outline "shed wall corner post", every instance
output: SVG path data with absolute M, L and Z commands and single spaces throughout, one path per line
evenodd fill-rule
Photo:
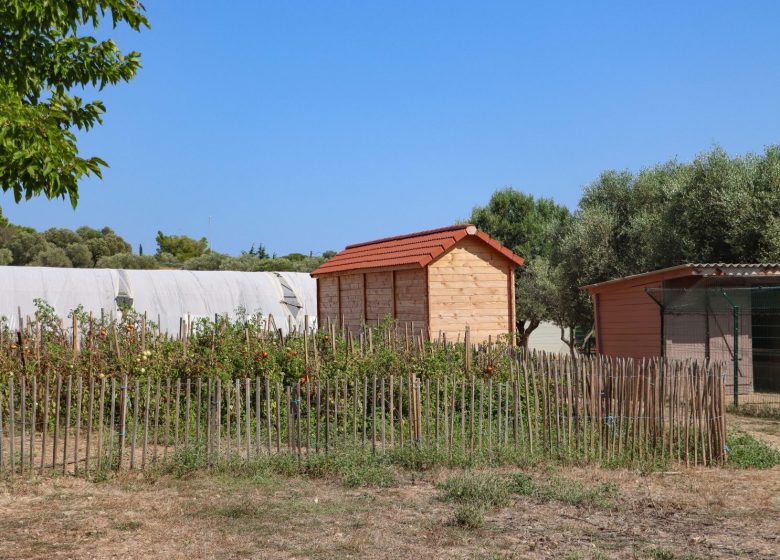
M 342 304 L 341 285 L 341 279 L 340 274 L 336 276 L 337 285 L 338 307 L 338 322 L 340 326 L 343 322 Z
M 600 322 L 599 295 L 596 293 L 591 294 L 592 303 L 594 311 L 594 326 L 596 338 L 596 354 L 603 354 L 602 339 L 600 329 Z
M 648 287 L 643 290 L 658 306 L 659 308 L 660 340 L 659 345 L 659 354 L 662 360 L 666 357 L 666 342 L 665 319 L 665 307 L 662 299 L 655 298 Z
M 429 269 L 426 265 L 425 270 L 425 302 L 426 324 L 426 329 L 429 342 L 432 338 L 431 317 L 430 283 L 429 276 Z
M 363 322 L 366 323 L 368 322 L 367 297 L 367 274 L 363 272 L 362 277 L 362 296 L 363 318 Z
M 320 319 L 322 315 L 321 306 L 321 285 L 319 276 L 316 280 L 316 308 L 317 316 L 316 320 L 317 328 L 319 328 Z
M 509 322 L 508 326 L 510 335 L 511 346 L 516 346 L 516 295 L 515 288 L 516 268 L 513 262 L 509 263 L 508 285 L 509 303 Z
M 394 321 L 397 317 L 397 308 L 396 285 L 396 272 L 394 269 L 392 272 L 391 281 L 392 303 L 392 317 Z

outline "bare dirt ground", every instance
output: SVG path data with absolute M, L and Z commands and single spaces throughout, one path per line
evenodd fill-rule
M 278 477 L 250 479 L 203 474 L 189 479 L 126 477 L 101 484 L 70 477 L 48 478 L 7 483 L 0 488 L 0 557 L 10 559 L 55 558 L 216 558 L 396 558 L 462 558 L 466 559 L 545 558 L 591 559 L 612 558 L 691 559 L 700 558 L 780 558 L 780 467 L 770 470 L 688 469 L 665 474 L 642 475 L 636 472 L 590 468 L 557 468 L 554 475 L 587 483 L 612 482 L 619 490 L 615 508 L 587 508 L 517 496 L 509 507 L 489 514 L 482 529 L 459 528 L 453 521 L 453 505 L 442 502 L 436 483 L 456 473 L 447 470 L 419 475 L 401 474 L 399 485 L 394 488 L 345 490 L 338 481 Z M 550 472 L 539 469 L 527 473 L 536 478 L 548 477 Z

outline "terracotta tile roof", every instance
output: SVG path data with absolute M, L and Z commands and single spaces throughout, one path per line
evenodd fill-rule
M 523 264 L 524 260 L 486 234 L 470 224 L 461 224 L 447 227 L 350 245 L 312 272 L 312 276 L 363 269 L 390 268 L 407 265 L 425 267 L 466 236 L 474 236 L 489 245 L 506 258 L 519 266 Z

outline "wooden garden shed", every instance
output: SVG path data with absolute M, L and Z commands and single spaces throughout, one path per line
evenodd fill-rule
M 428 338 L 436 338 L 442 333 L 453 341 L 469 327 L 472 343 L 508 334 L 514 339 L 515 325 L 515 268 L 523 264 L 523 259 L 471 224 L 462 224 L 350 245 L 311 273 L 317 279 L 317 307 L 319 324 L 342 323 L 355 333 L 365 324 L 375 322 L 389 316 L 402 325 L 413 323 L 415 334 L 422 330 Z

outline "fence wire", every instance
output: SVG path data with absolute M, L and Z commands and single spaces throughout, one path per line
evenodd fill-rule
M 543 356 L 536 360 L 518 361 L 510 378 L 505 380 L 452 374 L 441 378 L 382 377 L 317 380 L 285 386 L 265 379 L 178 378 L 67 376 L 11 376 L 3 388 L 0 404 L 0 472 L 15 474 L 50 473 L 89 476 L 115 470 L 142 470 L 182 451 L 201 455 L 205 464 L 226 460 L 251 461 L 278 454 L 302 457 L 357 447 L 376 454 L 408 447 L 490 458 L 496 454 L 517 453 L 616 464 L 663 461 L 708 465 L 721 462 L 727 449 L 722 378 L 719 369 L 694 362 L 610 360 L 594 358 L 574 363 L 567 358 Z
M 733 409 L 752 414 L 775 416 L 780 415 L 780 286 L 754 286 L 750 287 L 696 287 L 687 289 L 671 288 L 652 288 L 645 291 L 660 305 L 662 320 L 660 345 L 662 354 L 671 359 L 691 358 L 726 364 L 725 386 Z

